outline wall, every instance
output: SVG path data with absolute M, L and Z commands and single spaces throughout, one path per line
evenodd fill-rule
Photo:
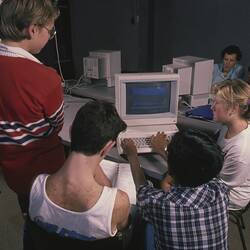
M 74 63 L 72 57 L 72 50 L 71 41 L 72 43 L 71 35 L 71 31 L 70 19 L 71 19 L 68 0 L 58 0 L 58 6 L 60 10 L 60 17 L 56 20 L 55 25 L 57 33 L 58 49 L 60 61 L 60 65 L 62 70 L 63 77 L 66 79 L 70 79 L 74 78 Z M 44 48 L 37 56 L 39 60 L 40 60 L 45 64 L 50 66 L 54 68 L 59 72 L 59 67 L 57 58 L 56 47 L 56 42 L 55 38 L 48 41 L 47 45 Z
M 170 63 L 173 56 L 193 55 L 202 57 L 213 58 L 217 63 L 220 59 L 220 53 L 223 48 L 230 44 L 237 44 L 242 50 L 243 54 L 242 63 L 250 66 L 250 33 L 248 30 L 250 23 L 249 12 L 250 14 L 250 0 L 214 0 L 210 1 L 198 0 L 108 0 L 70 0 L 71 18 L 72 45 L 73 59 L 75 66 L 75 70 L 78 77 L 82 72 L 82 57 L 87 56 L 89 50 L 102 49 L 121 49 L 122 53 L 122 69 L 124 72 L 143 71 L 160 71 L 162 64 Z
M 147 60 L 145 60 L 146 53 L 148 40 L 147 37 L 147 19 L 148 13 L 147 0 L 109 0 L 105 1 L 101 0 L 70 0 L 71 17 L 72 49 L 76 72 L 76 76 L 82 74 L 82 58 L 87 55 L 90 50 L 104 49 L 115 50 L 121 50 L 122 58 L 122 71 L 126 72 L 137 71 L 147 67 Z M 140 16 L 140 21 L 137 20 L 137 16 Z

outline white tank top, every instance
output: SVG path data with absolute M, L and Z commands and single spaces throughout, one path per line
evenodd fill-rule
M 112 232 L 111 222 L 114 205 L 117 192 L 117 188 L 112 188 L 104 186 L 101 196 L 94 206 L 85 212 L 76 212 L 65 209 L 52 202 L 48 197 L 46 193 L 45 186 L 48 175 L 42 174 L 37 177 L 34 182 L 31 189 L 29 210 L 30 218 L 47 231 L 56 233 L 63 237 L 69 237 L 84 240 L 93 240 L 107 238 L 115 235 L 117 231 Z

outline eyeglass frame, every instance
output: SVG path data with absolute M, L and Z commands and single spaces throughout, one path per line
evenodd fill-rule
M 49 40 L 53 39 L 56 35 L 56 29 L 54 25 L 51 29 L 50 29 L 45 26 L 42 27 L 45 28 L 47 30 L 50 37 Z

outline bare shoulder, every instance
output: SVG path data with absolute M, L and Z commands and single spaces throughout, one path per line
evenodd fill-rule
M 116 226 L 118 230 L 120 230 L 125 227 L 126 227 L 130 210 L 130 205 L 128 195 L 124 192 L 118 189 L 115 201 L 112 218 L 112 228 L 114 225 L 114 227 Z
M 128 193 L 126 193 L 123 191 L 119 189 L 117 191 L 116 200 L 115 202 L 118 207 L 119 205 L 119 208 L 125 207 L 123 208 L 128 208 L 130 207 L 129 198 L 127 194 Z
M 125 192 L 118 189 L 117 192 L 115 203 L 115 205 L 114 209 L 118 209 L 118 211 L 122 211 L 122 213 L 128 214 L 130 209 L 129 197 L 128 196 Z

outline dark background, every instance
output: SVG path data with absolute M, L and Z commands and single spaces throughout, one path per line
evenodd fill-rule
M 59 1 L 60 16 L 56 23 L 60 56 L 63 73 L 65 78 L 78 78 L 82 73 L 82 58 L 88 55 L 88 51 L 102 49 L 121 50 L 122 60 L 122 72 L 161 71 L 161 64 L 171 63 L 172 57 L 190 55 L 215 59 L 215 62 L 219 62 L 221 49 L 230 44 L 237 44 L 243 52 L 242 64 L 246 66 L 250 65 L 250 0 L 212 0 L 208 1 L 200 0 L 67 0 Z M 40 55 L 40 59 L 47 64 L 57 68 L 55 49 L 55 43 L 52 39 Z

